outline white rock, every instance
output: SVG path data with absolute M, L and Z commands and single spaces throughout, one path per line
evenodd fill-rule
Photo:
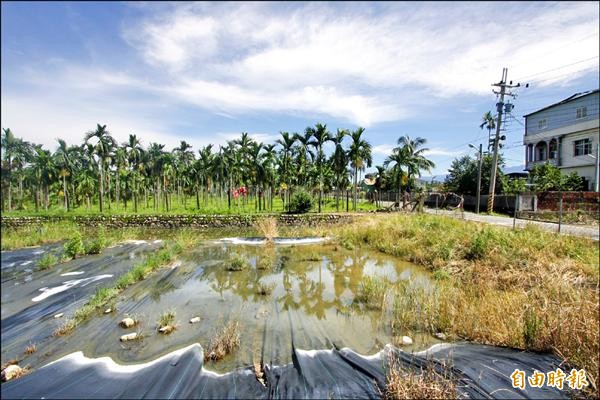
M 169 325 L 167 325 L 159 328 L 159 332 L 165 334 L 169 334 L 174 331 L 174 327 Z
M 105 310 L 104 313 L 104 314 L 108 314 L 112 312 L 112 310 L 113 309 L 109 308 Z
M 64 313 L 59 313 L 53 316 L 55 317 L 53 318 L 57 319 L 63 317 Z
M 127 341 L 136 339 L 138 334 L 135 332 L 129 334 L 123 335 L 120 337 L 120 341 Z
M 410 345 L 414 342 L 413 341 L 410 337 L 406 336 L 402 336 L 401 343 L 403 345 Z
M 446 340 L 446 335 L 444 333 L 440 332 L 439 332 L 434 335 L 437 339 L 442 340 Z
M 201 318 L 199 317 L 195 317 L 191 318 L 189 322 L 193 324 L 194 323 L 200 322 Z
M 1 372 L 1 377 L 2 381 L 7 381 L 15 378 L 19 376 L 23 373 L 22 368 L 17 365 L 13 364 L 8 366 Z
M 119 325 L 124 328 L 129 328 L 134 326 L 135 325 L 135 321 L 131 318 L 127 317 L 129 318 L 124 318 L 124 319 L 120 321 Z

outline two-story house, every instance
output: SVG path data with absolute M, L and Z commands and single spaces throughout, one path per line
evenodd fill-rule
M 574 171 L 580 176 L 584 178 L 588 190 L 595 190 L 598 179 L 598 156 L 597 152 L 599 141 L 599 89 L 591 91 L 577 93 L 559 102 L 525 115 L 525 130 L 524 139 L 526 162 L 526 169 L 531 170 L 535 164 L 549 162 L 560 168 L 562 173 L 568 174 Z

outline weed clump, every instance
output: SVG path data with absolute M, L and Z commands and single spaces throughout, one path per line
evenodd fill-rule
M 270 217 L 264 218 L 258 218 L 254 224 L 255 229 L 262 233 L 266 239 L 268 244 L 272 244 L 274 237 L 276 237 L 278 233 L 277 222 L 276 218 Z
M 31 343 L 27 346 L 26 347 L 23 353 L 27 355 L 35 353 L 37 351 L 37 347 L 35 343 Z
M 383 302 L 387 286 L 385 281 L 376 277 L 366 276 L 360 283 L 358 293 L 355 300 L 363 304 L 367 309 L 376 310 L 383 308 Z
M 275 288 L 275 284 L 274 283 L 268 284 L 261 282 L 259 282 L 257 289 L 257 294 L 263 296 L 270 296 Z
M 241 256 L 237 254 L 235 254 L 229 259 L 227 269 L 230 271 L 241 271 L 249 268 L 249 264 L 247 260 Z
M 55 255 L 51 253 L 47 253 L 38 261 L 37 266 L 39 270 L 44 270 L 48 269 L 57 264 L 59 260 L 58 259 Z
M 77 325 L 77 321 L 73 318 L 69 318 L 62 324 L 57 328 L 54 330 L 53 335 L 55 337 L 67 335 L 72 333 L 76 327 Z
M 236 321 L 231 321 L 214 335 L 205 353 L 204 357 L 205 361 L 219 361 L 239 347 L 240 343 L 240 334 L 239 323 Z
M 174 326 L 175 322 L 176 314 L 175 310 L 171 309 L 166 311 L 161 314 L 157 323 L 160 329 L 161 328 L 168 326 Z

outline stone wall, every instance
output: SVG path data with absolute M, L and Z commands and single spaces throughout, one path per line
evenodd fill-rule
M 269 216 L 277 218 L 279 224 L 288 226 L 303 225 L 313 226 L 320 224 L 332 224 L 352 221 L 352 215 L 348 214 L 290 214 L 268 215 L 259 215 L 126 215 L 104 216 L 61 216 L 29 217 L 1 217 L 1 227 L 16 227 L 64 221 L 76 223 L 83 226 L 101 226 L 113 228 L 130 227 L 151 227 L 164 228 L 187 227 L 209 228 L 218 227 L 243 227 L 252 226 L 255 220 Z

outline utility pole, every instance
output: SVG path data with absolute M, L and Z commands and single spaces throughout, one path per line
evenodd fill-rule
M 504 96 L 506 95 L 514 97 L 516 96 L 510 92 L 506 92 L 507 88 L 513 88 L 520 87 L 520 84 L 512 85 L 512 81 L 507 84 L 507 68 L 503 68 L 502 78 L 500 82 L 492 85 L 495 86 L 500 87 L 500 92 L 492 91 L 500 96 L 499 102 L 496 104 L 498 113 L 496 128 L 496 133 L 494 142 L 492 166 L 490 179 L 489 194 L 487 204 L 487 212 L 490 213 L 493 211 L 494 201 L 494 195 L 495 191 L 498 159 L 498 151 L 499 147 L 502 117 L 504 109 Z

